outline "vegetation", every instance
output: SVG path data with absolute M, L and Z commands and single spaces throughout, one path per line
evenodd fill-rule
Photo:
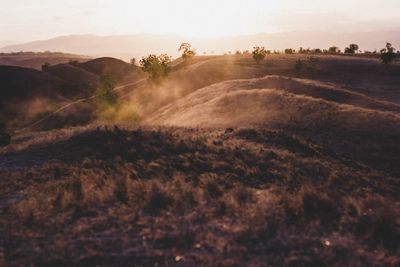
M 268 53 L 264 46 L 262 47 L 257 46 L 253 48 L 252 55 L 253 58 L 256 62 L 258 64 L 265 58 Z
M 10 144 L 11 142 L 11 137 L 6 131 L 6 127 L 5 123 L 1 122 L 0 123 L 0 147 L 2 146 L 6 146 Z
M 359 46 L 356 44 L 350 44 L 348 48 L 347 46 L 345 49 L 345 53 L 348 54 L 354 54 L 359 50 Z
M 150 56 L 144 57 L 140 60 L 140 64 L 142 68 L 143 71 L 148 73 L 151 80 L 155 82 L 159 82 L 169 74 L 170 70 L 171 57 L 166 54 L 157 55 L 151 54 Z
M 98 87 L 97 94 L 102 103 L 106 105 L 113 105 L 117 103 L 118 99 L 114 91 L 114 89 L 117 83 L 115 79 L 112 76 L 108 75 L 102 75 L 100 78 L 100 83 Z
M 287 54 L 294 54 L 295 53 L 295 49 L 289 48 L 288 48 L 284 50 L 284 53 Z
M 0 195 L 7 196 L 6 192 L 24 192 L 25 196 L 6 208 L 0 217 L 5 259 L 12 266 L 36 265 L 41 266 L 127 266 L 133 262 L 139 266 L 175 266 L 178 260 L 185 266 L 263 266 L 266 262 L 271 266 L 389 266 L 396 266 L 399 259 L 398 251 L 400 208 L 398 204 L 399 180 L 354 160 L 354 152 L 344 155 L 334 152 L 340 146 L 345 146 L 347 140 L 334 134 L 320 147 L 307 138 L 301 139 L 287 131 L 274 131 L 258 129 L 228 129 L 224 132 L 204 129 L 149 129 L 125 130 L 118 127 L 101 127 L 78 132 L 60 143 L 38 144 L 40 149 L 18 152 L 27 159 L 37 154 L 48 163 L 27 169 L 3 170 L 0 189 Z M 367 152 L 372 146 L 361 141 L 357 148 Z M 46 161 L 54 155 L 67 161 Z
M 391 63 L 395 60 L 396 56 L 395 49 L 392 45 L 391 43 L 386 43 L 386 47 L 380 50 L 380 58 L 382 62 L 382 63 L 386 64 L 390 64 Z
M 297 74 L 300 74 L 302 71 L 304 67 L 304 63 L 303 60 L 299 59 L 300 60 L 297 60 L 294 66 L 294 69 Z
M 186 63 L 192 58 L 196 55 L 195 49 L 193 49 L 190 43 L 182 43 L 177 51 L 182 52 L 182 56 L 181 56 L 185 63 Z
M 307 58 L 307 61 L 304 61 L 300 59 L 296 61 L 293 67 L 296 74 L 301 74 L 305 69 L 310 74 L 315 74 L 316 70 L 317 70 L 317 66 L 319 62 L 319 59 L 315 57 L 312 56 Z
M 333 46 L 331 47 L 329 47 L 328 52 L 332 54 L 337 54 L 341 52 L 339 48 L 340 47 Z
M 136 59 L 137 58 L 131 58 L 130 63 L 132 67 L 136 67 L 137 64 Z
M 42 68 L 41 66 L 42 71 L 48 71 L 49 67 L 50 67 L 50 63 L 46 62 L 42 65 Z

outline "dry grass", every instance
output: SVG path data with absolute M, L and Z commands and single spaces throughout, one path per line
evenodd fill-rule
M 361 164 L 348 155 L 336 155 L 312 143 L 281 132 L 256 129 L 199 130 L 172 128 L 151 128 L 127 130 L 110 127 L 84 131 L 70 135 L 70 139 L 45 143 L 46 151 L 42 159 L 46 164 L 34 164 L 22 170 L 10 168 L 22 158 L 24 162 L 37 157 L 41 147 L 40 143 L 31 148 L 24 146 L 12 152 L 1 154 L 2 159 L 7 158 L 10 167 L 1 169 L 2 187 L 7 196 L 19 193 L 25 197 L 3 208 L 0 223 L 4 231 L 1 240 L 7 265 L 68 266 L 128 266 L 133 262 L 139 266 L 167 266 L 172 265 L 199 266 L 395 266 L 399 264 L 400 210 L 397 193 L 399 189 L 398 178 L 372 166 Z

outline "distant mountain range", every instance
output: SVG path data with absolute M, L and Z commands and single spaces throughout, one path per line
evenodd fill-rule
M 342 49 L 350 43 L 355 43 L 359 44 L 361 50 L 378 50 L 384 46 L 386 42 L 391 42 L 398 50 L 400 45 L 400 31 L 380 31 L 349 33 L 334 33 L 310 31 L 297 31 L 293 32 L 273 33 L 268 34 L 264 33 L 250 35 L 210 38 L 186 38 L 176 35 L 155 35 L 145 34 L 106 36 L 88 35 L 79 35 L 61 36 L 47 40 L 43 40 L 20 44 L 10 45 L 0 48 L 0 52 L 7 52 L 30 51 L 38 52 L 43 51 L 53 51 L 86 55 L 94 57 L 103 56 L 110 56 L 127 60 L 133 57 L 140 57 L 152 53 L 167 53 L 174 57 L 178 56 L 177 48 L 181 42 L 186 41 L 190 42 L 197 50 L 198 54 L 222 54 L 230 51 L 251 49 L 253 46 L 260 45 L 272 50 L 277 49 L 305 47 L 303 48 L 327 48 L 330 46 L 338 46 Z

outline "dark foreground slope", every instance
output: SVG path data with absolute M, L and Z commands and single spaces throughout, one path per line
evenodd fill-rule
M 9 147 L 0 153 L 1 211 L 0 221 L 2 261 L 7 266 L 31 265 L 40 266 L 144 266 L 396 266 L 400 263 L 399 230 L 400 209 L 398 192 L 400 188 L 397 164 L 393 163 L 383 168 L 358 159 L 359 153 L 368 151 L 371 147 L 360 137 L 349 139 L 347 145 L 358 146 L 359 151 L 342 153 L 334 150 L 342 141 L 334 139 L 319 143 L 284 131 L 258 128 L 230 128 L 218 130 L 173 128 L 143 128 L 121 129 L 114 126 L 68 130 L 21 136 Z M 378 143 L 374 145 L 384 149 L 380 155 L 370 154 L 374 161 L 384 160 L 385 153 L 392 153 L 385 143 Z

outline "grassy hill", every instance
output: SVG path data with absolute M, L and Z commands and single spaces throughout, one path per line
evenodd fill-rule
M 399 62 L 384 67 L 375 57 L 345 56 L 319 56 L 316 66 L 296 72 L 293 64 L 302 59 L 306 67 L 310 58 L 300 55 L 270 55 L 259 66 L 248 56 L 197 57 L 185 65 L 179 59 L 173 63 L 170 75 L 160 85 L 141 79 L 146 76 L 127 64 L 114 59 L 103 58 L 73 66 L 51 67 L 48 73 L 34 73 L 62 83 L 76 75 L 78 80 L 109 74 L 118 76 L 120 86 L 128 81 L 128 85 L 117 92 L 120 101 L 116 109 L 123 112 L 128 108 L 134 109 L 142 119 L 118 123 L 104 123 L 92 108 L 95 102 L 77 102 L 36 128 L 40 130 L 80 124 L 84 126 L 45 131 L 28 130 L 14 135 L 11 145 L 0 149 L 0 218 L 0 241 L 6 265 L 69 266 L 83 265 L 132 266 L 211 266 L 398 266 L 400 262 L 400 204 L 398 193 L 400 189 L 400 121 Z

